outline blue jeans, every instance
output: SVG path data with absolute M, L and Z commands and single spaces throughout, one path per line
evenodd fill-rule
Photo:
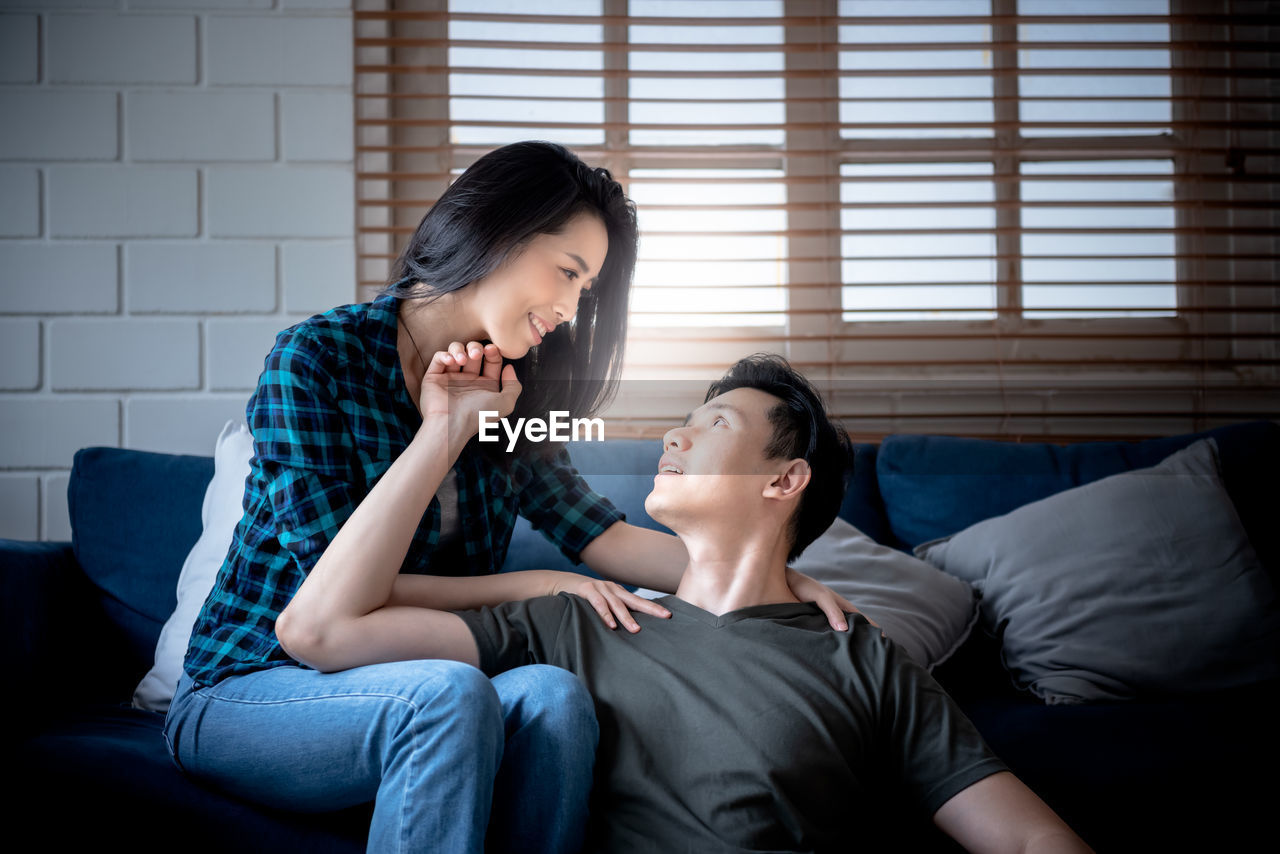
M 193 692 L 190 677 L 182 675 L 163 730 L 171 756 L 186 775 L 256 803 L 298 811 L 327 811 L 375 801 L 367 848 L 371 852 L 474 852 L 489 851 L 573 852 L 582 845 L 598 730 L 591 698 L 576 675 L 545 665 L 525 666 L 489 679 L 475 667 L 451 661 L 417 660 L 363 666 L 329 674 L 287 665 L 229 678 Z

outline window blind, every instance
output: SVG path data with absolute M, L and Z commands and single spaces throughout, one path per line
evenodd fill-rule
M 1061 442 L 1167 435 L 1278 414 L 1277 26 L 1280 3 L 1218 0 L 919 0 L 887 2 L 816 0 L 547 0 L 543 2 L 357 0 L 355 7 L 358 262 L 360 298 L 374 294 L 425 210 L 459 172 L 489 149 L 520 139 L 552 139 L 611 171 L 637 203 L 641 234 L 622 394 L 605 415 L 610 435 L 658 436 L 700 402 L 707 384 L 740 356 L 762 350 L 783 353 L 820 387 L 855 440 L 875 441 L 891 432 L 935 432 L 978 437 Z

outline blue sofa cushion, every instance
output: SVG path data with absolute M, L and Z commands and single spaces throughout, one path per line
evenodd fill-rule
M 877 474 L 877 456 L 879 445 L 871 443 L 855 443 L 853 475 L 838 515 L 863 533 L 882 544 L 898 547 L 891 532 L 880 492 Z
M 154 663 L 155 649 L 161 629 L 176 605 L 176 584 L 185 557 L 201 533 L 201 504 L 214 467 L 212 457 L 180 456 L 111 448 L 89 448 L 77 452 L 67 492 L 75 557 L 91 582 L 101 591 L 102 606 L 111 622 L 120 628 L 125 635 L 129 669 L 139 680 Z
M 1254 421 L 1194 433 L 1135 442 L 1089 442 L 1061 446 L 1048 443 L 1021 443 L 942 436 L 897 434 L 885 438 L 877 455 L 877 475 L 894 546 L 901 548 L 956 533 L 982 520 L 1002 515 L 1030 502 L 1117 473 L 1155 465 L 1169 455 L 1208 435 L 1218 442 L 1224 484 L 1264 565 L 1275 572 L 1278 545 L 1269 533 L 1280 512 L 1280 425 L 1270 421 Z
M 351 852 L 364 852 L 373 803 L 319 815 L 268 809 L 223 794 L 187 778 L 169 757 L 162 734 L 164 716 L 121 704 L 88 704 L 49 719 L 38 735 L 18 742 L 18 814 L 53 816 L 71 810 L 45 840 L 51 847 L 69 850 L 93 850 L 112 837 L 122 845 L 129 839 L 158 844 L 171 834 L 178 850 Z

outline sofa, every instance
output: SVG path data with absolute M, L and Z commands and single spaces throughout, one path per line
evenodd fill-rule
M 87 447 L 76 454 L 68 488 L 72 542 L 0 542 L 5 655 L 15 669 L 5 710 L 17 739 L 17 835 L 56 849 L 82 844 L 173 844 L 183 850 L 362 852 L 372 804 L 324 815 L 261 809 L 204 787 L 184 777 L 168 757 L 162 735 L 163 714 L 133 706 L 134 689 L 152 666 L 162 626 L 174 611 L 179 569 L 202 532 L 202 501 L 214 472 L 213 458 Z M 1280 679 L 1274 678 L 1274 657 L 1221 683 L 1212 680 L 1238 670 L 1214 665 L 1209 683 L 1145 688 L 1121 699 L 1052 703 L 1016 681 L 1006 638 L 1015 618 L 993 625 L 981 607 L 996 591 L 971 580 L 976 615 L 932 673 L 958 702 L 998 755 L 1098 851 L 1164 850 L 1247 850 L 1271 835 L 1267 817 L 1278 793 L 1273 775 L 1280 752 Z M 974 527 L 1025 509 L 1159 463 L 1202 439 L 1213 438 L 1222 484 L 1266 575 L 1254 581 L 1260 621 L 1271 620 L 1280 562 L 1276 523 L 1280 509 L 1280 424 L 1255 421 L 1137 442 L 1021 443 L 902 433 L 854 446 L 854 475 L 839 517 L 883 550 L 919 558 L 920 548 L 973 529 L 979 544 L 992 539 Z M 661 449 L 654 439 L 574 443 L 571 458 L 596 490 L 610 497 L 633 523 L 659 528 L 642 509 Z M 566 559 L 521 519 L 503 571 L 541 566 L 570 568 Z M 1176 639 L 1241 622 L 1216 606 L 1169 630 Z M 902 831 L 900 850 L 960 850 L 928 825 Z M 1087 555 L 1092 532 L 1077 531 L 1073 548 Z M 1276 652 L 1267 636 L 1260 639 L 1263 658 Z M 859 829 L 848 828 L 853 849 Z

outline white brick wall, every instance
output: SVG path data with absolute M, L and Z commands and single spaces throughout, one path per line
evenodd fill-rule
M 269 161 L 274 159 L 276 148 L 273 130 L 275 119 L 274 97 L 270 91 L 201 92 L 197 93 L 170 90 L 138 93 L 126 96 L 126 134 L 130 142 L 130 156 L 135 161 Z M 337 97 L 351 107 L 350 97 L 341 92 Z
M 0 125 L 0 158 L 7 160 L 47 161 L 52 160 L 115 160 L 118 154 L 117 94 L 109 91 L 71 91 L 60 88 L 32 86 L 28 88 L 8 89 L 0 92 L 0 114 L 6 118 Z
M 130 313 L 272 313 L 276 307 L 276 248 L 271 242 L 226 240 L 205 242 L 182 241 L 166 242 L 138 242 L 126 248 L 125 299 Z M 338 300 L 329 307 L 349 300 L 349 281 L 347 290 L 336 294 Z
M 40 352 L 40 324 L 37 320 L 19 319 L 0 319 L 0 390 L 36 390 L 40 383 L 40 361 L 29 358 L 30 354 Z
M 37 81 L 37 18 L 33 15 L 14 15 L 6 16 L 4 28 L 0 28 L 0 83 L 33 83 Z
M 48 168 L 48 223 L 51 237 L 195 237 L 198 231 L 197 170 L 124 166 L 105 164 L 92 166 L 58 165 Z
M 223 422 L 242 415 L 276 331 L 354 298 L 352 30 L 351 0 L 4 0 L 0 5 L 0 401 L 0 537 L 64 540 L 71 534 L 65 496 L 74 451 L 93 444 L 208 456 Z
M 116 83 L 139 84 L 156 83 L 193 84 L 197 81 L 196 20 L 194 16 L 158 16 L 111 14 L 86 15 L 47 15 L 47 59 L 44 64 L 51 83 Z
M 35 237 L 39 235 L 40 220 L 39 205 L 39 173 L 35 168 L 15 166 L 0 166 L 0 199 L 4 200 L 0 208 L 0 233 L 16 237 Z
M 0 314 L 52 313 L 115 313 L 118 309 L 118 248 L 114 242 L 87 243 L 68 241 L 14 241 L 0 237 Z
M 34 539 L 34 534 L 38 530 L 39 480 L 37 476 L 0 474 L 0 537 L 15 539 Z

